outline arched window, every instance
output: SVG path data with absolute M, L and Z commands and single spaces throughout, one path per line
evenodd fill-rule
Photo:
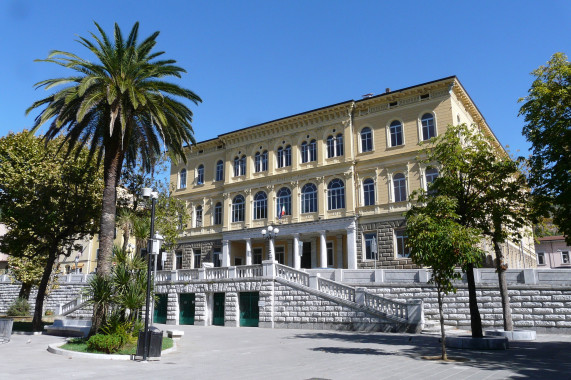
M 196 182 L 199 186 L 200 185 L 204 184 L 204 164 L 203 166 L 202 164 L 198 166 L 196 176 Z
M 286 187 L 282 187 L 277 193 L 276 215 L 280 218 L 285 215 L 291 215 L 291 190 Z
M 430 168 L 432 169 L 427 169 L 425 173 L 426 183 L 427 190 L 429 194 L 433 194 L 435 192 L 434 191 L 430 189 L 431 185 L 438 176 L 439 174 L 438 170 L 435 168 Z
M 179 182 L 179 188 L 181 189 L 185 189 L 186 187 L 186 173 L 187 175 L 186 169 L 183 168 L 180 172 L 179 177 L 180 181 Z
M 375 203 L 375 187 L 373 179 L 368 178 L 363 181 L 363 201 L 364 199 L 363 205 L 366 206 L 374 205 Z
M 246 156 L 244 155 L 241 157 L 236 156 L 234 160 L 234 176 L 241 176 L 245 175 L 246 160 Z
M 406 185 L 406 179 L 404 175 L 405 174 L 399 173 L 394 175 L 393 179 L 394 199 L 395 202 L 400 202 L 405 201 L 407 200 Z
M 255 155 L 255 172 L 260 172 L 267 171 L 268 152 L 266 151 L 261 152 L 263 153 L 257 152 Z
M 216 225 L 221 225 L 222 223 L 222 210 L 223 210 L 221 202 L 217 202 L 214 208 L 214 217 L 213 224 Z
M 372 133 L 371 129 L 368 127 L 366 127 L 362 129 L 360 134 L 361 138 L 361 152 L 368 152 L 373 150 L 373 146 Z
M 242 195 L 238 195 L 233 199 L 232 204 L 232 222 L 243 222 L 245 218 L 245 201 L 243 196 Z
M 335 156 L 335 143 L 334 138 L 331 134 L 330 136 L 328 136 L 326 141 L 327 147 L 327 158 L 331 158 Z
M 342 156 L 344 155 L 343 142 L 343 135 L 342 133 L 338 133 L 335 138 L 336 156 Z
M 222 160 L 219 160 L 216 165 L 216 181 L 222 181 L 224 178 L 224 164 Z
M 317 160 L 317 144 L 315 139 L 312 139 L 309 143 L 308 149 L 309 157 L 309 161 L 312 162 Z
M 301 144 L 301 162 L 304 163 L 309 162 L 309 152 L 308 145 L 307 141 L 303 141 Z
M 263 219 L 267 218 L 267 195 L 265 192 L 261 191 L 257 193 L 256 193 L 254 197 L 254 219 Z
M 398 146 L 403 144 L 403 136 L 402 125 L 399 120 L 394 120 L 390 125 L 390 133 L 391 147 Z
M 288 145 L 284 148 L 285 147 L 279 147 L 277 151 L 277 167 L 280 168 L 284 167 L 291 166 L 291 147 L 292 146 Z
M 436 136 L 436 131 L 433 114 L 427 113 L 423 115 L 421 119 L 422 129 L 423 140 L 427 140 Z
M 339 179 L 334 179 L 328 183 L 328 210 L 332 210 L 345 208 L 345 199 L 344 182 Z
M 203 219 L 203 210 L 202 206 L 198 205 L 200 206 L 196 206 L 195 211 L 195 227 L 202 227 Z
M 313 183 L 309 183 L 304 185 L 301 191 L 301 213 L 308 213 L 317 212 L 317 188 Z

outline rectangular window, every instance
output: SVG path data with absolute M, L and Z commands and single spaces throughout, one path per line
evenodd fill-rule
M 202 222 L 203 218 L 202 206 L 201 208 L 200 206 L 196 208 L 196 227 L 202 227 Z
M 214 249 L 213 254 L 213 266 L 216 267 L 221 267 L 221 253 L 219 247 L 218 249 Z
M 262 248 L 254 248 L 253 251 L 253 264 L 262 264 Z
M 334 265 L 334 255 L 333 242 L 328 242 L 326 243 L 327 251 L 327 261 L 328 267 L 333 267 Z
M 183 261 L 182 251 L 176 251 L 175 256 L 176 254 L 176 258 L 175 269 L 177 270 L 182 269 L 182 265 Z
M 406 246 L 408 238 L 405 232 L 405 230 L 395 230 L 395 238 L 396 250 L 397 258 L 408 258 L 410 254 L 410 249 Z
M 194 249 L 194 268 L 200 268 L 201 266 L 201 250 L 199 249 Z
M 285 265 L 285 247 L 283 246 L 279 246 L 275 247 L 275 260 L 279 263 L 283 265 Z
M 543 253 L 537 253 L 537 259 L 538 265 L 545 265 L 545 254 Z
M 376 260 L 378 259 L 378 255 L 377 234 L 373 232 L 371 233 L 365 233 L 364 236 L 366 260 Z
M 562 251 L 561 254 L 562 260 L 562 264 L 570 264 L 570 260 L 569 251 Z

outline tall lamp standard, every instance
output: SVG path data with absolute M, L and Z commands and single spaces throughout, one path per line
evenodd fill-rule
M 271 226 L 270 224 L 267 229 L 262 229 L 261 233 L 263 238 L 267 239 L 269 242 L 269 255 L 268 259 L 273 261 L 274 259 L 274 240 L 277 236 L 279 232 L 279 228 Z
M 147 283 L 146 302 L 145 315 L 144 336 L 143 361 L 147 360 L 149 348 L 149 317 L 150 291 L 151 285 L 150 281 L 151 273 L 151 255 L 155 255 L 155 249 L 158 254 L 158 246 L 155 247 L 154 232 L 155 209 L 156 205 L 156 201 L 158 198 L 158 192 L 153 192 L 151 188 L 143 188 L 143 198 L 148 199 L 150 198 L 152 203 L 151 214 L 150 235 L 147 253 L 148 254 L 147 261 Z

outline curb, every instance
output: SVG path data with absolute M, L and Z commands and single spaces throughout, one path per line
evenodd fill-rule
M 66 341 L 48 345 L 47 351 L 51 353 L 59 355 L 66 356 L 70 358 L 82 358 L 104 360 L 126 361 L 135 360 L 135 355 L 128 355 L 106 354 L 87 353 L 81 352 L 77 352 L 63 349 L 59 348 L 68 342 Z M 160 355 L 168 354 L 176 351 L 176 343 L 173 339 L 173 347 L 162 351 Z

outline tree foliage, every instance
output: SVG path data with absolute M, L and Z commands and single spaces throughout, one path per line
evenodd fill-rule
M 0 207 L 2 211 L 1 222 L 8 226 L 8 231 L 0 243 L 0 250 L 16 257 L 31 261 L 43 268 L 42 274 L 39 284 L 34 317 L 34 327 L 40 327 L 44 296 L 49 282 L 54 264 L 60 255 L 69 255 L 75 247 L 75 242 L 96 232 L 96 220 L 100 214 L 102 179 L 101 171 L 88 158 L 88 152 L 82 150 L 72 151 L 77 160 L 69 160 L 59 151 L 62 141 L 45 142 L 25 131 L 18 134 L 10 134 L 0 140 Z M 35 280 L 33 274 L 30 279 Z
M 424 161 L 430 165 L 439 164 L 439 176 L 431 185 L 431 192 L 427 196 L 443 195 L 454 199 L 456 206 L 455 213 L 458 217 L 458 223 L 463 226 L 480 230 L 483 236 L 492 241 L 496 257 L 496 269 L 498 273 L 504 313 L 504 327 L 507 331 L 512 329 L 511 317 L 505 272 L 507 268 L 500 245 L 509 240 L 518 242 L 526 231 L 531 234 L 530 218 L 535 215 L 534 205 L 528 191 L 525 176 L 521 174 L 517 162 L 513 161 L 494 139 L 486 135 L 475 126 L 458 125 L 460 126 L 448 126 L 446 133 L 431 140 L 428 147 L 423 149 Z M 478 311 L 473 273 L 474 263 L 467 263 L 466 267 L 470 298 L 470 304 L 473 336 L 478 337 L 482 335 L 481 319 Z
M 453 280 L 461 278 L 460 274 L 457 270 L 458 266 L 466 267 L 468 263 L 477 263 L 482 258 L 482 252 L 477 247 L 480 237 L 480 231 L 474 228 L 466 227 L 457 222 L 459 216 L 455 213 L 456 205 L 456 199 L 440 196 L 432 196 L 427 198 L 425 193 L 421 192 L 419 198 L 428 202 L 420 203 L 414 206 L 406 213 L 408 244 L 411 249 L 410 257 L 415 264 L 431 267 L 431 277 L 430 281 L 436 285 L 440 315 L 442 359 L 446 360 L 445 336 L 443 306 L 443 295 L 456 291 Z
M 553 221 L 565 235 L 567 243 L 571 245 L 571 64 L 564 53 L 555 53 L 545 66 L 541 66 L 531 73 L 535 78 L 526 97 L 519 99 L 523 104 L 520 109 L 519 115 L 524 116 L 525 124 L 522 133 L 532 145 L 532 153 L 529 158 L 529 181 L 534 193 L 543 203 L 543 209 L 550 209 L 552 204 Z
M 49 90 L 56 87 L 60 89 L 45 98 L 35 102 L 27 111 L 42 109 L 35 120 L 34 131 L 44 124 L 50 124 L 45 137 L 50 140 L 62 135 L 69 148 L 88 146 L 91 155 L 104 163 L 104 185 L 100 228 L 100 251 L 97 274 L 103 276 L 111 274 L 111 260 L 116 214 L 116 190 L 124 162 L 130 165 L 140 158 L 148 171 L 165 147 L 175 157 L 185 158 L 183 145 L 195 143 L 191 123 L 193 112 L 179 99 L 197 103 L 202 101 L 194 92 L 163 80 L 168 77 L 180 78 L 185 71 L 170 59 L 162 59 L 163 52 L 154 50 L 159 32 L 154 33 L 139 43 L 138 38 L 139 24 L 135 23 L 128 36 L 124 36 L 116 23 L 112 40 L 96 22 L 97 34 L 91 32 L 91 39 L 79 37 L 79 43 L 95 56 L 93 62 L 71 53 L 57 50 L 51 52 L 46 59 L 40 61 L 59 65 L 73 72 L 70 77 L 43 80 L 35 85 Z

